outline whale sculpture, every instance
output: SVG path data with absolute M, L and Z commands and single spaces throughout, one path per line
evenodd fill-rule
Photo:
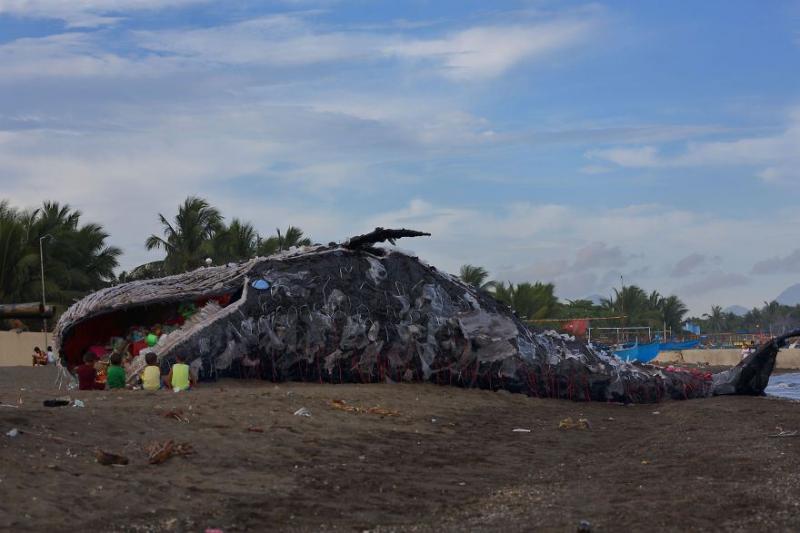
M 61 317 L 55 331 L 58 347 L 72 366 L 90 345 L 124 333 L 131 324 L 162 322 L 180 306 L 195 302 L 200 310 L 152 348 L 165 368 L 181 354 L 206 376 L 242 367 L 257 368 L 260 376 L 274 381 L 297 380 L 334 383 L 351 382 L 422 381 L 459 386 L 509 390 L 534 396 L 578 400 L 637 402 L 655 402 L 664 398 L 685 399 L 722 394 L 763 394 L 780 347 L 800 330 L 769 341 L 731 370 L 714 374 L 624 362 L 610 354 L 555 331 L 536 332 L 519 319 L 509 307 L 483 292 L 401 250 L 375 246 L 380 242 L 429 234 L 408 230 L 380 229 L 342 242 L 293 250 L 237 264 L 208 267 L 169 277 L 125 283 L 97 291 L 71 306 Z M 131 374 L 145 366 L 142 354 L 133 361 Z

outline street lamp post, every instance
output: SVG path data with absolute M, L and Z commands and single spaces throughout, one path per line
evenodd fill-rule
M 42 303 L 43 309 L 46 308 L 45 283 L 44 269 L 43 248 L 43 241 L 48 238 L 52 238 L 52 235 L 48 234 L 39 238 L 40 247 L 40 260 L 41 272 L 42 294 Z M 47 319 L 43 317 L 43 321 L 44 345 L 44 350 L 47 351 L 48 342 L 47 335 Z

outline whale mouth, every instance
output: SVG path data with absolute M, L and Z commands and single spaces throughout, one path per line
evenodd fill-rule
M 67 310 L 58 323 L 54 334 L 57 347 L 70 367 L 81 363 L 84 353 L 91 351 L 99 355 L 114 350 L 136 354 L 143 349 L 150 348 L 146 340 L 148 334 L 156 335 L 163 344 L 162 336 L 182 337 L 227 310 L 242 299 L 245 282 L 244 273 L 252 266 L 253 260 L 241 264 L 203 268 L 187 273 L 160 279 L 136 281 L 107 288 L 93 294 Z

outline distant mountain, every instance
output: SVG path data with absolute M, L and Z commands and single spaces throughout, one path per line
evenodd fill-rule
M 731 313 L 737 316 L 742 316 L 746 315 L 749 310 L 743 306 L 737 305 L 733 305 L 726 307 L 723 311 L 726 313 Z
M 780 304 L 790 306 L 800 304 L 800 283 L 791 286 L 787 288 L 777 296 L 776 301 Z

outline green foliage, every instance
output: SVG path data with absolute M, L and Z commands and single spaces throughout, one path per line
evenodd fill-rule
M 276 229 L 276 235 L 259 242 L 257 246 L 258 255 L 263 256 L 268 256 L 283 251 L 287 250 L 293 247 L 308 246 L 312 243 L 310 238 L 304 236 L 304 232 L 299 228 L 290 225 L 282 235 L 280 229 Z
M 551 283 L 536 282 L 532 284 L 528 282 L 520 283 L 516 285 L 501 282 L 494 285 L 494 294 L 497 299 L 507 304 L 523 319 L 531 320 L 552 317 L 558 307 L 558 301 L 554 294 L 555 286 Z
M 166 250 L 166 257 L 163 264 L 163 273 L 172 274 L 187 271 L 201 266 L 206 258 L 213 252 L 212 238 L 223 229 L 222 216 L 216 208 L 211 207 L 206 200 L 196 197 L 188 197 L 180 207 L 172 224 L 160 213 L 159 218 L 163 228 L 163 237 L 152 235 L 146 239 L 145 245 L 147 250 L 162 249 Z
M 152 235 L 145 242 L 147 250 L 162 249 L 166 254 L 164 259 L 141 265 L 128 272 L 120 272 L 119 282 L 153 278 L 188 271 L 204 265 L 206 258 L 210 258 L 214 264 L 244 261 L 259 255 L 266 256 L 297 246 L 307 246 L 312 242 L 299 227 L 289 226 L 284 233 L 276 229 L 276 235 L 263 240 L 251 223 L 234 218 L 229 225 L 225 225 L 222 214 L 205 199 L 189 196 L 179 208 L 173 222 L 169 222 L 164 215 L 158 214 L 163 228 L 163 237 Z
M 793 329 L 800 327 L 800 305 L 794 306 L 782 305 L 775 301 L 767 302 L 760 308 L 754 308 L 742 316 L 724 312 L 721 306 L 717 305 L 712 306 L 709 313 L 705 313 L 700 317 L 691 317 L 690 321 L 700 326 L 702 331 L 712 333 L 756 333 L 761 332 L 774 335 L 778 335 Z
M 254 257 L 256 254 L 258 244 L 259 236 L 252 224 L 243 222 L 238 219 L 234 218 L 229 226 L 221 228 L 214 236 L 212 244 L 214 260 L 218 263 L 224 263 L 242 261 Z
M 92 223 L 80 225 L 81 212 L 55 202 L 44 202 L 41 208 L 31 211 L 20 211 L 10 207 L 7 201 L 1 201 L 0 209 L 0 301 L 9 302 L 41 301 L 40 238 L 42 245 L 45 273 L 45 289 L 48 302 L 67 304 L 87 293 L 105 286 L 114 279 L 114 270 L 117 266 L 121 250 L 107 244 L 108 235 L 100 225 Z
M 489 274 L 487 270 L 482 267 L 466 264 L 461 266 L 460 270 L 459 277 L 463 282 L 469 284 L 477 289 L 486 290 L 490 289 L 495 286 L 495 281 L 487 281 Z

